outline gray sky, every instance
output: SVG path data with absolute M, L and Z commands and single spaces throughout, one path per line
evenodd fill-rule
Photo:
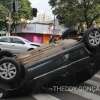
M 51 16 L 52 16 L 51 6 L 48 4 L 49 0 L 29 0 L 32 4 L 33 9 L 34 8 L 37 8 L 40 14 L 41 13 L 45 13 Z

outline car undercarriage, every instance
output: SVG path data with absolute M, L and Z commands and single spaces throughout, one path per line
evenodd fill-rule
M 99 71 L 100 68 L 99 64 L 100 60 L 100 53 L 99 55 L 100 47 L 100 30 L 95 28 L 85 31 L 83 37 L 80 41 L 79 41 L 71 39 L 63 40 L 56 42 L 56 44 L 53 44 L 45 45 L 34 50 L 24 53 L 16 55 L 16 57 L 7 57 L 5 56 L 0 59 L 0 88 L 1 98 L 7 96 L 10 92 L 13 93 L 19 90 L 21 90 L 27 86 L 32 88 L 32 86 L 34 90 L 38 90 L 38 88 L 53 82 L 59 83 L 63 81 L 65 83 L 67 83 L 67 85 L 74 85 L 79 84 L 83 82 L 92 77 L 95 73 Z

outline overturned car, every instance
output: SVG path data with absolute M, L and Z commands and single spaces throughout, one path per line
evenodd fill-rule
M 28 88 L 32 87 L 34 91 L 46 84 L 53 83 L 51 82 L 58 81 L 64 81 L 68 85 L 72 85 L 81 83 L 92 77 L 100 68 L 99 64 L 100 62 L 100 30 L 98 29 L 91 29 L 84 32 L 83 38 L 79 41 L 71 39 L 61 41 L 56 43 L 57 44 L 46 45 L 31 51 L 27 52 L 23 54 L 19 54 L 15 57 L 7 57 L 5 56 L 0 59 L 0 98 L 7 96 L 10 93 L 15 93 L 19 91 L 24 91 L 24 88 L 28 87 Z

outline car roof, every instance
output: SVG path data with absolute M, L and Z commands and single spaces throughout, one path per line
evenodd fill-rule
M 16 36 L 0 36 L 0 38 L 16 38 L 24 40 L 24 41 L 27 40 L 30 42 L 32 41 L 30 41 L 27 39 L 22 37 Z M 33 43 L 31 44 L 37 45 L 41 45 L 41 43 L 31 42 Z
M 0 36 L 0 38 L 17 38 L 24 39 L 24 38 L 17 36 Z
M 25 41 L 26 40 L 28 39 L 22 38 L 24 37 L 14 36 L 1 36 L 0 38 L 17 38 Z M 30 42 L 31 42 L 32 41 L 30 41 Z M 28 41 L 29 41 L 29 40 L 28 40 Z

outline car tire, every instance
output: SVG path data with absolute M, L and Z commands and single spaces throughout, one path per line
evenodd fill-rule
M 4 57 L 6 58 L 2 58 L 0 61 L 0 78 L 2 81 L 3 82 L 9 83 L 14 82 L 15 82 L 19 79 L 17 78 L 20 78 L 20 74 L 21 70 L 20 71 L 20 66 L 16 61 L 14 58 L 8 57 Z
M 86 45 L 89 50 L 94 51 L 98 49 L 100 49 L 100 30 L 96 28 L 91 28 L 93 29 L 90 29 L 84 32 L 83 38 Z
M 14 56 L 11 52 L 3 50 L 3 52 L 1 49 L 0 54 L 0 59 L 4 58 L 5 57 L 14 57 Z

